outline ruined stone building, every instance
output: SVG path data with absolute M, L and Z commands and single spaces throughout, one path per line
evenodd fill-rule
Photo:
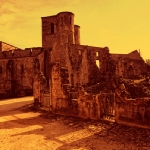
M 32 49 L 27 49 L 23 50 L 19 49 L 14 49 L 7 51 L 0 52 L 0 88 L 1 88 L 0 92 L 0 96 L 1 98 L 8 97 L 12 97 L 28 95 L 32 95 L 33 93 L 33 88 L 34 70 L 34 63 L 36 59 L 40 57 L 42 62 L 44 60 L 41 58 L 42 52 L 41 48 L 34 48 Z
M 51 63 L 58 62 L 59 62 L 61 66 L 63 66 L 67 68 L 69 73 L 69 79 L 68 77 L 69 83 L 73 86 L 80 85 L 97 82 L 95 78 L 96 73 L 99 73 L 96 71 L 101 71 L 101 74 L 106 75 L 107 70 L 107 66 L 109 59 L 109 50 L 107 47 L 103 48 L 84 45 L 80 45 L 80 26 L 74 24 L 74 14 L 70 12 L 61 12 L 54 16 L 42 17 L 42 47 L 47 48 L 52 48 L 50 59 Z M 96 62 L 97 64 L 99 66 L 96 66 Z
M 100 80 L 107 81 L 113 74 L 117 74 L 127 78 L 133 77 L 133 75 L 138 76 L 146 71 L 145 63 L 138 52 L 134 51 L 129 54 L 110 54 L 108 47 L 98 47 L 83 45 L 80 44 L 80 26 L 74 24 L 74 14 L 70 12 L 61 12 L 56 15 L 44 17 L 41 18 L 42 22 L 42 47 L 32 48 L 27 48 L 23 50 L 11 45 L 4 42 L 0 42 L 0 84 L 1 90 L 0 95 L 6 96 L 10 95 L 14 96 L 28 94 L 32 94 L 35 71 L 35 67 L 36 63 L 39 63 L 39 71 L 42 72 L 47 81 L 47 85 L 49 86 L 51 74 L 50 72 L 51 68 L 54 64 L 59 63 L 62 72 L 67 75 L 61 75 L 67 77 L 66 79 L 62 79 L 62 84 L 67 85 L 72 87 L 76 87 L 88 85 L 92 85 L 96 84 L 100 82 Z
M 128 54 L 111 54 L 111 58 L 113 61 L 115 65 L 115 74 L 118 75 L 119 75 L 127 79 L 133 79 L 140 78 L 140 75 L 144 75 L 147 71 L 147 67 L 143 59 L 140 55 L 140 53 L 136 50 L 134 51 L 133 51 Z
M 119 121 L 121 115 L 123 123 L 125 120 L 133 121 L 135 125 L 137 122 L 135 115 L 140 115 L 145 119 L 144 113 L 149 119 L 149 109 L 145 109 L 148 104 L 148 99 L 140 99 L 140 102 L 127 99 L 129 94 L 124 86 L 123 82 L 120 77 L 128 79 L 137 79 L 141 76 L 143 76 L 148 72 L 147 67 L 139 52 L 136 50 L 128 54 L 111 54 L 108 47 L 97 47 L 80 44 L 80 26 L 74 24 L 74 14 L 71 12 L 61 12 L 56 15 L 44 17 L 41 18 L 42 24 L 42 47 L 34 47 L 23 50 L 9 44 L 0 41 L 0 98 L 24 96 L 27 95 L 34 95 L 34 103 L 36 107 L 40 105 L 47 108 L 52 112 L 77 116 L 84 118 L 99 119 L 104 115 L 114 115 L 114 102 L 120 102 L 117 104 L 116 117 Z M 142 123 L 150 126 L 150 122 L 143 121 Z M 126 104 L 126 108 L 124 108 L 124 101 L 129 101 Z M 120 78 L 113 78 L 116 74 Z M 138 123 L 142 126 L 140 120 L 140 118 Z M 136 107 L 134 106 L 133 101 L 136 105 Z M 148 96 L 150 94 L 146 91 Z

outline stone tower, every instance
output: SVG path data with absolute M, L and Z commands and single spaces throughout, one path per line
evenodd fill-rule
M 45 48 L 50 48 L 51 46 L 52 50 L 51 61 L 54 62 L 59 62 L 64 65 L 66 64 L 67 50 L 67 45 L 72 44 L 80 44 L 80 27 L 76 25 L 74 25 L 74 14 L 71 12 L 61 12 L 56 15 L 52 16 L 44 17 L 40 18 L 42 19 L 42 47 Z
M 75 44 L 79 44 L 80 46 L 80 26 L 76 25 L 74 25 L 74 34 Z
M 61 12 L 54 16 L 42 17 L 42 47 L 52 47 L 52 48 L 56 45 L 62 45 L 66 43 L 74 44 L 74 14 L 70 12 Z

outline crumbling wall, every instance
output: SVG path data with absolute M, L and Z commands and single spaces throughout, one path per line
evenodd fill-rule
M 115 74 L 118 75 L 119 75 L 127 79 L 127 78 L 130 79 L 138 79 L 140 75 L 144 75 L 148 71 L 147 68 L 146 64 L 140 55 L 137 50 L 134 51 L 128 54 L 111 54 L 111 57 L 113 61 L 114 59 L 115 70 Z
M 27 57 L 33 57 L 37 56 L 44 51 L 43 50 L 41 47 L 37 48 L 39 47 L 35 48 L 26 48 L 25 50 L 17 49 L 14 51 L 12 50 L 0 52 L 0 59 L 4 59 L 11 58 L 9 59 L 14 58 L 16 58 L 20 57 L 18 58 Z
M 51 69 L 50 87 L 50 92 L 51 96 L 50 101 L 51 101 L 50 103 L 52 107 L 52 111 L 56 112 L 60 110 L 60 109 L 64 109 L 69 107 L 68 102 L 68 98 L 67 85 L 69 84 L 68 80 L 68 76 L 67 69 L 65 68 L 61 68 L 60 64 L 58 63 L 57 63 L 53 65 Z
M 12 84 L 15 96 L 32 95 L 33 85 L 34 68 L 33 65 L 33 59 L 29 57 L 25 57 L 27 58 L 22 58 L 12 59 L 13 63 L 13 71 L 11 77 Z M 6 76 L 6 80 L 8 79 Z
M 15 83 L 14 82 L 15 86 L 15 90 L 16 96 L 32 95 L 33 91 L 33 78 L 34 74 L 33 59 L 29 57 L 25 57 L 27 58 L 18 58 L 14 60 L 14 65 L 13 72 L 14 70 L 14 75 L 12 79 Z
M 83 83 L 88 82 L 85 80 L 87 80 L 86 78 L 88 74 L 87 69 L 88 69 L 87 66 L 87 62 L 85 58 L 86 56 L 86 52 L 83 47 L 69 45 L 68 50 L 68 61 L 67 65 L 68 67 L 70 80 L 71 86 L 78 86 L 82 84 Z M 84 78 L 81 79 L 81 78 L 83 75 L 83 74 L 85 75 Z M 83 68 L 83 62 L 85 63 Z
M 82 87 L 79 91 L 78 104 L 78 112 L 79 110 L 78 116 L 82 118 L 87 118 L 99 120 L 100 119 L 108 117 L 114 117 L 115 113 L 115 107 L 114 109 L 115 99 L 115 94 L 113 93 L 101 93 L 97 94 L 87 93 Z
M 12 97 L 28 95 L 32 95 L 33 93 L 33 89 L 34 71 L 34 60 L 37 56 L 39 58 L 40 62 L 41 69 L 43 72 L 44 68 L 44 50 L 41 48 L 29 48 L 25 50 L 21 50 L 17 49 L 14 51 L 8 51 L 0 52 L 0 74 L 1 82 L 0 80 L 1 90 L 1 94 L 4 95 L 0 97 Z
M 77 45 L 69 45 L 68 48 L 68 57 L 66 54 L 66 58 L 68 58 L 67 65 L 66 65 L 69 71 L 70 79 L 70 83 L 72 83 L 72 77 L 74 82 L 73 85 L 74 86 L 80 85 L 95 84 L 99 82 L 100 77 L 105 77 L 106 75 L 107 64 L 109 60 L 108 55 L 109 55 L 109 51 L 108 48 L 102 48 L 87 46 L 81 45 L 75 44 Z M 98 64 L 97 65 L 97 60 L 100 63 Z
M 150 128 L 150 99 L 148 98 L 143 98 L 141 99 L 130 99 L 123 102 L 116 102 L 116 108 L 115 106 L 116 113 L 115 120 L 117 123 L 126 125 L 131 126 L 146 128 Z
M 44 58 L 45 60 L 44 55 L 44 51 L 37 56 L 38 60 L 39 58 L 40 70 L 40 71 L 44 73 L 44 67 L 46 67 L 46 64 L 44 64 Z
M 27 57 L 23 58 L 9 59 L 0 59 L 1 72 L 0 76 L 1 80 L 1 93 L 3 93 L 4 97 L 16 96 L 31 95 L 32 95 L 33 83 L 34 70 L 33 63 L 33 58 Z M 12 62 L 12 65 L 9 63 Z
M 80 89 L 79 91 L 78 106 L 78 116 L 82 118 L 98 119 L 100 119 L 100 106 L 98 101 L 96 101 L 95 97 L 92 96 L 92 95 L 85 92 L 84 89 Z
M 36 68 L 37 70 L 35 72 L 34 80 L 33 84 L 33 88 L 34 102 L 35 107 L 44 106 L 45 106 L 44 95 L 45 94 L 49 95 L 49 89 L 47 87 L 47 82 L 45 77 L 41 71 Z M 47 107 L 50 107 L 49 103 L 49 99 L 47 105 Z
M 92 47 L 88 47 L 87 57 L 89 68 L 88 67 L 89 77 L 89 84 L 95 84 L 99 83 L 101 78 L 104 77 L 104 80 L 106 80 L 107 67 L 107 63 L 109 63 L 109 49 L 107 47 L 103 48 Z
M 117 63 L 117 65 L 116 74 L 125 77 L 123 78 L 134 79 L 138 79 L 140 75 L 142 75 L 146 73 L 147 71 L 146 65 L 143 60 L 135 60 L 128 58 L 124 58 L 122 59 L 120 58 Z
M 10 81 L 11 77 L 8 73 L 7 70 L 7 66 L 8 60 L 7 59 L 3 59 L 1 60 L 0 58 L 0 69 L 1 67 L 0 77 L 1 81 L 0 79 L 0 90 L 1 88 L 0 92 L 0 96 L 1 98 L 5 98 L 6 96 L 10 97 L 11 95 L 11 79 Z
M 150 99 L 148 93 L 143 93 L 142 88 L 143 88 L 144 84 L 139 84 L 139 87 L 141 87 L 141 90 L 137 91 L 138 93 L 139 91 L 139 95 L 136 95 L 136 93 L 131 93 L 135 91 L 132 90 L 131 92 L 129 89 L 130 83 L 136 85 L 134 81 L 130 80 L 126 80 L 119 76 L 114 76 L 111 80 L 111 85 L 113 89 L 114 87 L 115 97 L 115 108 L 114 108 L 116 113 L 115 114 L 115 120 L 117 123 L 126 125 L 131 126 L 146 128 L 150 128 L 150 114 L 149 116 L 150 110 Z M 137 87 L 132 85 L 133 89 L 137 90 Z M 140 83 L 145 82 L 144 80 L 140 81 L 141 80 L 137 81 Z M 137 96 L 133 100 L 132 96 Z M 146 98 L 143 97 L 146 96 Z

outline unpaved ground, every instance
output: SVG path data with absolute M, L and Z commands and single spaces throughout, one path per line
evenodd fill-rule
M 65 117 L 57 115 L 47 114 L 43 112 L 37 112 L 30 108 L 34 98 L 30 97 L 16 99 L 0 101 L 0 150 L 150 150 L 150 130 L 134 128 L 118 125 L 114 123 L 110 123 L 98 121 L 83 120 L 71 117 Z

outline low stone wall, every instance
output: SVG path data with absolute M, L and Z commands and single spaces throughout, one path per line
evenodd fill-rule
M 44 94 L 46 93 L 41 93 L 40 100 L 41 106 L 43 107 L 50 108 L 50 94 L 48 93 Z
M 128 126 L 132 126 L 144 128 L 150 128 L 150 99 L 146 98 L 148 99 L 133 99 L 127 100 L 123 102 L 116 102 L 115 107 L 116 113 L 115 117 L 115 121 L 119 124 L 123 124 Z
M 100 119 L 100 107 L 99 103 L 96 102 L 96 100 L 92 100 L 93 99 L 89 100 L 82 100 L 78 101 L 78 107 L 79 105 L 78 110 L 79 111 L 78 116 L 82 118 L 86 118 L 95 119 L 95 120 Z

